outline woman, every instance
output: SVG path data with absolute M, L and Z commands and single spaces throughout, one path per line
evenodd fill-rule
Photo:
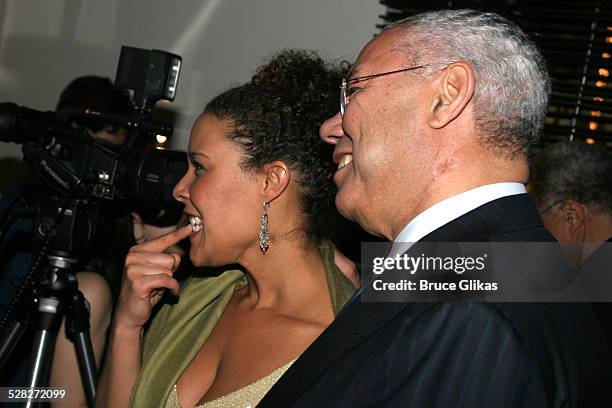
M 335 111 L 340 74 L 327 68 L 318 57 L 302 52 L 286 51 L 258 70 L 251 82 L 225 92 L 211 101 L 193 126 L 189 144 L 189 169 L 174 191 L 175 198 L 183 203 L 191 224 L 156 240 L 135 246 L 126 259 L 124 284 L 113 325 L 108 360 L 99 387 L 98 406 L 126 406 L 131 397 L 132 406 L 254 406 L 291 364 L 330 323 L 355 289 L 334 264 L 334 248 L 323 237 L 333 206 L 332 165 L 318 136 L 318 126 Z M 195 266 L 217 266 L 239 264 L 242 270 L 229 270 L 215 278 L 192 278 L 181 291 L 177 304 L 163 306 L 153 321 L 141 349 L 141 332 L 165 288 L 178 294 L 179 284 L 171 277 L 181 261 L 178 255 L 164 253 L 165 248 L 188 236 L 191 242 L 190 258 Z

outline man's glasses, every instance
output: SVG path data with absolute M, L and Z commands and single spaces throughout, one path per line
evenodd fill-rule
M 540 216 L 541 216 L 552 210 L 554 207 L 566 201 L 566 199 L 562 199 L 554 202 L 545 208 L 544 210 L 540 211 Z
M 444 64 L 445 67 L 453 63 L 453 61 L 449 62 L 441 63 L 434 63 L 419 65 L 401 69 L 380 73 L 357 77 L 352 78 L 347 81 L 345 78 L 342 79 L 340 95 L 340 111 L 342 117 L 349 102 L 349 96 L 347 92 L 348 86 L 358 82 L 392 74 L 428 67 L 432 65 Z

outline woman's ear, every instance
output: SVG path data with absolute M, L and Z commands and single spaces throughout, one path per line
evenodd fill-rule
M 283 193 L 289 184 L 291 173 L 289 167 L 283 162 L 278 160 L 269 163 L 265 165 L 263 170 L 262 193 L 266 202 L 271 202 Z
M 467 62 L 459 61 L 450 64 L 442 71 L 442 75 L 435 81 L 436 87 L 433 93 L 433 98 L 430 105 L 429 118 L 428 122 L 431 127 L 437 129 L 442 128 L 459 116 L 463 111 L 473 97 L 475 86 L 475 80 L 472 68 Z

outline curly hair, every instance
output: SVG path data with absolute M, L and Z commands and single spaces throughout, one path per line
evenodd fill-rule
M 299 188 L 299 196 L 304 216 L 303 225 L 306 234 L 316 240 L 328 235 L 331 215 L 335 210 L 334 203 L 335 187 L 331 180 L 335 167 L 331 159 L 331 147 L 319 138 L 319 128 L 323 121 L 337 113 L 338 87 L 341 80 L 340 70 L 325 63 L 314 51 L 284 50 L 258 69 L 250 82 L 228 90 L 213 99 L 203 111 L 232 122 L 232 130 L 229 136 L 243 151 L 242 167 L 246 171 L 258 171 L 266 164 L 279 159 L 287 164 L 292 171 Z

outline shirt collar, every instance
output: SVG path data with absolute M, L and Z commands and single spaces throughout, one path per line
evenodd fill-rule
M 393 243 L 413 243 L 418 241 L 435 230 L 469 212 L 487 203 L 502 197 L 526 193 L 524 184 L 513 182 L 499 183 L 484 185 L 458 194 L 441 201 L 435 204 L 419 214 L 408 223 L 398 235 Z

